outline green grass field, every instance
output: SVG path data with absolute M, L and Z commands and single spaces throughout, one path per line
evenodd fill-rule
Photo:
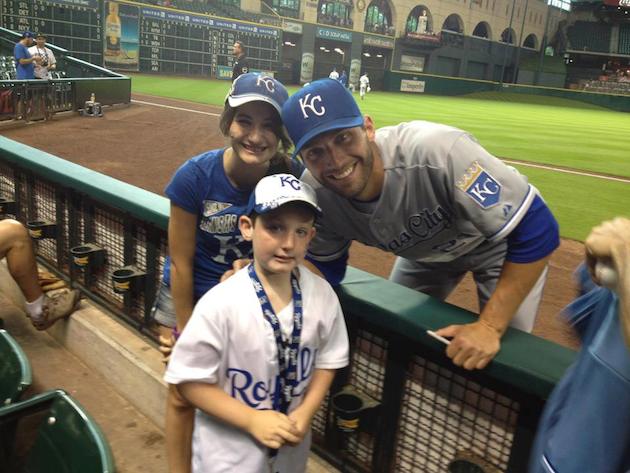
M 448 124 L 471 132 L 490 152 L 500 157 L 568 167 L 591 172 L 630 177 L 630 114 L 559 98 L 504 93 L 482 93 L 456 97 L 445 97 L 384 92 L 371 92 L 359 105 L 364 113 L 371 115 L 378 127 L 410 120 L 427 120 Z M 618 215 L 630 216 L 630 184 L 521 166 L 516 166 L 541 192 L 560 222 L 562 237 L 583 240 L 592 226 L 603 220 Z M 229 86 L 228 82 L 174 77 L 163 77 L 132 74 L 132 92 L 175 98 L 221 106 Z M 297 88 L 289 88 L 291 94 Z

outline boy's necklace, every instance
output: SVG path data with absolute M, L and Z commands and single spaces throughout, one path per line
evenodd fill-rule
M 265 319 L 271 326 L 277 346 L 279 374 L 272 401 L 272 409 L 287 414 L 293 395 L 293 389 L 297 384 L 297 362 L 303 321 L 302 294 L 297 277 L 291 272 L 292 299 L 293 303 L 293 328 L 290 338 L 285 341 L 281 330 L 280 322 L 274 310 L 252 263 L 248 267 L 248 273 L 253 285 Z

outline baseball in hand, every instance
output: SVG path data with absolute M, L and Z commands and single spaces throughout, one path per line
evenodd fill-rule
M 616 287 L 618 278 L 615 269 L 609 265 L 598 261 L 595 265 L 594 271 L 596 278 L 602 286 L 612 289 Z

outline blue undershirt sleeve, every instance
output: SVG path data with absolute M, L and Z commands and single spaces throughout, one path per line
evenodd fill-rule
M 334 260 L 324 262 L 313 259 L 309 254 L 305 258 L 312 263 L 319 270 L 330 285 L 334 287 L 338 286 L 345 276 L 349 254 L 346 250 L 340 257 Z
M 507 240 L 508 247 L 507 249 L 506 260 L 515 263 L 530 263 L 541 259 L 552 253 L 559 245 L 559 233 L 558 224 L 550 210 L 540 196 L 537 195 L 534 199 L 526 214 L 512 232 L 508 235 Z

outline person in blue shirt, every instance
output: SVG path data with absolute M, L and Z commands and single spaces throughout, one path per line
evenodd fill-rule
M 572 473 L 577 472 L 624 473 L 630 470 L 630 219 L 618 218 L 594 228 L 585 243 L 587 255 L 585 264 L 578 269 L 577 274 L 581 288 L 579 297 L 565 309 L 565 313 L 582 338 L 582 348 L 576 360 L 555 388 L 545 406 L 531 454 L 529 473 Z M 612 270 L 607 278 L 602 262 Z
M 346 89 L 348 86 L 348 77 L 346 72 L 345 69 L 344 69 L 339 79 L 339 81 Z
M 164 191 L 171 202 L 168 235 L 169 256 L 164 267 L 162 283 L 152 312 L 160 334 L 161 349 L 167 359 L 176 340 L 188 321 L 196 303 L 206 292 L 217 284 L 236 259 L 251 257 L 251 243 L 244 240 L 238 228 L 239 217 L 247 214 L 250 193 L 260 179 L 266 175 L 281 172 L 301 172 L 298 165 L 292 164 L 286 152 L 290 143 L 284 130 L 280 116 L 282 105 L 289 96 L 283 85 L 271 77 L 250 72 L 239 76 L 233 83 L 226 100 L 219 127 L 230 143 L 228 147 L 209 151 L 186 161 L 176 172 Z M 169 389 L 166 413 L 166 441 L 170 473 L 188 473 L 191 467 L 191 440 L 194 418 L 194 409 L 180 397 L 174 389 Z
M 25 80 L 34 79 L 34 64 L 40 62 L 41 58 L 37 55 L 31 55 L 27 48 L 32 47 L 34 36 L 32 32 L 24 31 L 21 38 L 15 45 L 14 50 L 14 56 L 16 63 L 16 80 Z

